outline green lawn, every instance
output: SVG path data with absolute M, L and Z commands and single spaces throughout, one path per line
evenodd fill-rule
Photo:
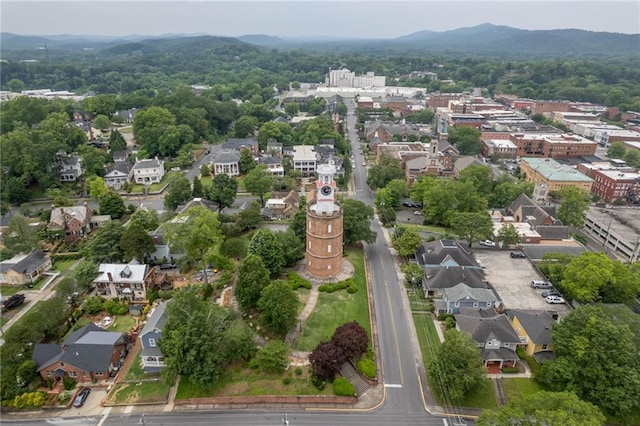
M 460 402 L 460 406 L 464 407 L 488 409 L 494 409 L 498 407 L 496 396 L 491 379 L 483 379 L 481 387 L 475 392 Z
M 167 400 L 170 385 L 166 384 L 163 380 L 158 379 L 157 381 L 135 382 L 122 383 L 118 384 L 114 390 L 110 393 L 108 401 L 117 404 L 123 404 L 163 402 Z
M 0 287 L 0 294 L 1 294 L 3 298 L 5 298 L 9 296 L 12 296 L 20 292 L 29 289 L 25 286 L 21 285 L 14 286 L 4 285 Z
M 371 335 L 367 292 L 362 249 L 350 248 L 346 259 L 354 265 L 355 270 L 353 279 L 358 290 L 356 293 L 350 294 L 345 290 L 336 291 L 332 293 L 320 292 L 317 304 L 313 312 L 304 325 L 302 333 L 298 336 L 294 345 L 295 350 L 312 351 L 320 342 L 330 340 L 336 328 L 348 322 L 357 321 Z
M 428 313 L 413 313 L 412 316 L 418 337 L 421 350 L 425 366 L 426 367 L 431 359 L 434 352 L 441 343 L 436 330 L 432 315 Z
M 425 225 L 407 224 L 403 224 L 403 226 L 413 228 L 418 231 L 423 231 L 444 235 L 447 233 L 447 230 L 443 227 L 431 225 Z M 449 230 L 449 234 L 451 234 L 452 230 Z
M 145 373 L 140 361 L 140 355 L 141 349 L 134 354 L 128 356 L 134 356 L 134 360 L 131 365 L 124 378 L 125 381 L 135 381 L 153 378 L 157 378 L 159 376 L 156 374 L 149 374 Z
M 136 319 L 129 315 L 119 315 L 114 317 L 114 321 L 108 330 L 114 332 L 121 332 L 125 333 L 130 331 L 135 323 Z
M 207 188 L 211 186 L 212 184 L 213 176 L 203 176 L 205 177 L 200 177 L 200 180 L 202 184 L 203 188 Z
M 76 261 L 77 263 L 77 259 L 70 259 L 68 260 L 54 260 L 52 269 L 61 272 L 61 273 L 67 271 Z
M 503 386 L 505 395 L 508 402 L 528 396 L 545 389 L 534 380 L 525 378 L 503 378 Z
M 154 192 L 158 191 L 164 187 L 167 183 L 166 174 L 165 177 L 158 183 L 154 183 L 150 185 L 149 186 L 149 192 Z M 133 184 L 131 187 L 131 193 L 134 194 L 144 194 L 146 186 L 141 184 Z
M 413 292 L 408 291 L 407 293 L 411 308 L 411 311 L 415 313 L 418 312 L 429 312 L 428 307 L 432 304 L 425 299 L 424 294 L 424 290 L 418 289 L 417 291 Z
M 3 316 L 1 317 L 0 318 L 0 327 L 3 327 L 9 320 L 9 319 Z
M 124 134 L 129 134 L 133 133 L 133 126 L 125 126 L 127 127 L 118 128 L 119 133 Z

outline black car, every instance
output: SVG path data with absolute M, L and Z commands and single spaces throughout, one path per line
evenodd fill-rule
M 91 392 L 91 388 L 83 388 L 78 394 L 75 399 L 73 405 L 74 407 L 78 408 L 83 406 Z
M 524 253 L 520 252 L 511 252 L 510 255 L 511 258 L 518 259 L 525 259 L 526 257 L 526 255 Z
M 548 296 L 557 296 L 562 297 L 562 295 L 558 291 L 554 289 L 549 289 L 551 290 L 546 290 L 542 292 L 541 296 L 545 298 Z

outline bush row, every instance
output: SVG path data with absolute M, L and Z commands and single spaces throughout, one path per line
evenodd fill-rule
M 296 290 L 301 287 L 306 289 L 310 289 L 312 288 L 312 284 L 308 281 L 301 277 L 296 273 L 292 272 L 288 274 L 288 282 L 290 286 L 293 290 Z
M 357 362 L 357 367 L 358 371 L 365 375 L 367 377 L 371 379 L 375 379 L 377 374 L 377 370 L 376 365 L 374 361 L 368 358 L 364 358 Z
M 342 290 L 346 289 L 348 293 L 352 294 L 356 292 L 357 288 L 355 284 L 351 278 L 339 282 L 335 284 L 324 284 L 319 287 L 319 291 L 323 292 L 332 293 L 335 291 Z

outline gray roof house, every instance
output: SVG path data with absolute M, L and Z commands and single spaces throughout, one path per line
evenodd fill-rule
M 166 312 L 167 302 L 161 302 L 151 313 L 145 325 L 138 336 L 142 345 L 141 358 L 143 368 L 146 373 L 158 373 L 164 365 L 163 356 L 158 344 L 161 337 L 163 328 L 167 320 Z
M 511 322 L 514 329 L 519 336 L 524 345 L 524 349 L 527 354 L 534 357 L 539 362 L 543 362 L 554 358 L 552 333 L 552 329 L 557 320 L 547 311 L 523 310 L 510 310 L 507 314 Z
M 109 168 L 103 179 L 107 187 L 119 190 L 123 187 L 125 183 L 129 182 L 133 176 L 132 166 L 129 162 L 125 161 L 123 162 L 116 162 L 113 166 Z
M 469 288 L 478 289 L 486 289 L 487 287 L 483 278 L 482 270 L 464 266 L 448 266 L 434 268 L 424 268 L 423 288 L 427 297 L 442 295 L 444 290 L 462 284 Z
M 22 254 L 14 256 L 13 258 L 0 262 L 0 284 L 13 285 L 22 285 L 34 282 L 47 271 L 51 269 L 52 265 L 51 259 L 41 250 L 36 250 L 26 255 Z
M 497 373 L 505 366 L 514 367 L 519 359 L 515 349 L 521 343 L 521 339 L 515 331 L 506 315 L 497 313 L 494 309 L 460 308 L 460 313 L 455 315 L 456 327 L 459 331 L 469 334 L 476 343 L 487 368 L 490 373 Z
M 483 309 L 496 308 L 500 308 L 502 303 L 496 294 L 490 288 L 472 288 L 463 283 L 460 283 L 452 287 L 442 290 L 443 298 L 435 301 L 435 306 L 438 314 L 443 313 L 458 314 L 461 308 L 479 308 Z
M 239 151 L 242 149 L 247 149 L 251 151 L 255 155 L 257 155 L 259 151 L 259 145 L 257 140 L 253 138 L 230 138 L 221 145 L 222 149 L 227 150 L 232 150 Z
M 119 332 L 109 332 L 92 323 L 75 331 L 60 344 L 35 344 L 32 357 L 43 380 L 52 379 L 58 381 L 63 377 L 69 377 L 81 382 L 87 382 L 95 380 L 106 380 L 117 372 L 127 354 L 128 344 L 126 334 Z
M 226 150 L 218 153 L 213 160 L 213 171 L 214 175 L 223 174 L 231 176 L 240 176 L 240 155 L 239 151 L 230 150 Z
M 423 268 L 436 268 L 450 266 L 463 266 L 475 269 L 481 269 L 480 265 L 476 261 L 471 252 L 454 240 L 443 239 L 425 243 L 416 251 L 416 259 Z
M 82 159 L 79 155 L 64 155 L 59 157 L 60 166 L 59 173 L 59 177 L 61 182 L 75 182 L 83 174 Z

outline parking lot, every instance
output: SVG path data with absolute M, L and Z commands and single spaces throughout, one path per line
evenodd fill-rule
M 507 309 L 527 309 L 556 311 L 561 317 L 569 313 L 569 307 L 564 304 L 548 304 L 541 295 L 543 290 L 531 288 L 531 281 L 545 279 L 536 270 L 528 259 L 511 259 L 509 250 L 501 250 L 485 248 L 474 248 L 474 255 L 485 271 L 485 278 L 493 287 Z

